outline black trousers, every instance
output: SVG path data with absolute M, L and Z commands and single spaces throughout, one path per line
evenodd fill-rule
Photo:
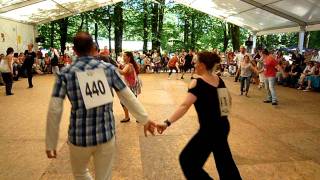
M 11 94 L 12 87 L 13 81 L 13 77 L 11 73 L 1 73 L 2 75 L 2 77 L 6 87 L 6 93 L 7 95 Z
M 189 180 L 210 180 L 212 179 L 208 174 L 203 168 L 203 166 L 210 154 L 213 153 L 217 169 L 219 174 L 220 180 L 241 180 L 240 174 L 233 159 L 227 140 L 227 135 L 223 138 L 217 138 L 210 136 L 204 135 L 199 131 L 189 142 L 183 150 L 180 155 L 180 164 L 184 173 L 185 177 Z
M 29 87 L 32 87 L 33 86 L 32 79 L 33 76 L 32 71 L 32 67 L 26 67 L 28 80 Z

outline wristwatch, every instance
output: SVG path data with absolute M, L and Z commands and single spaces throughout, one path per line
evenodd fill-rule
M 171 124 L 171 123 L 168 119 L 163 122 L 169 127 Z

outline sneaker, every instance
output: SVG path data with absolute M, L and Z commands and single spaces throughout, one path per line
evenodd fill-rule
M 172 78 L 168 77 L 168 81 L 169 80 Z
M 301 86 L 296 89 L 301 90 L 302 90 L 302 87 Z
M 312 88 L 308 87 L 304 90 L 302 91 L 307 92 L 311 90 L 311 89 Z
M 276 102 L 272 102 L 272 105 L 278 105 L 278 103 Z
M 265 100 L 262 102 L 267 103 L 271 103 L 273 101 L 269 100 Z

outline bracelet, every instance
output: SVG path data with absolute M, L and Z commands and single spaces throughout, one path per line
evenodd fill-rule
M 163 122 L 169 127 L 171 124 L 171 123 L 168 119 Z

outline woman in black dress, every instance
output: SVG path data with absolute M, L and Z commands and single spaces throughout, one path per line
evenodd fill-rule
M 213 67 L 220 63 L 220 57 L 216 54 L 209 52 L 200 52 L 195 64 L 195 69 L 198 76 L 197 78 L 191 81 L 186 99 L 184 101 L 172 115 L 165 121 L 163 125 L 158 125 L 157 130 L 161 135 L 165 129 L 184 115 L 193 103 L 197 112 L 200 125 L 200 129 L 192 139 L 188 143 L 181 153 L 180 156 L 180 163 L 186 179 L 197 180 L 212 179 L 203 168 L 203 166 L 212 151 L 213 153 L 217 169 L 221 180 L 237 180 L 242 179 L 234 161 L 231 153 L 227 139 L 229 133 L 230 127 L 228 119 L 228 110 L 230 107 L 231 99 L 223 81 L 216 75 L 212 71 Z

